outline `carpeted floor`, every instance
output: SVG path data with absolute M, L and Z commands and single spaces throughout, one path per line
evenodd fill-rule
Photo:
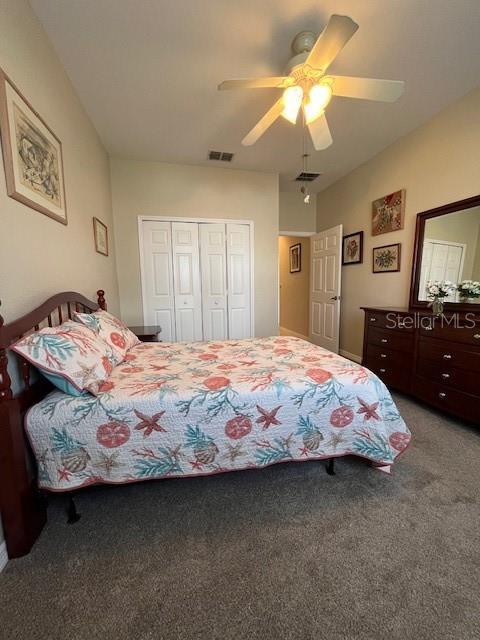
M 338 460 L 336 477 L 327 476 L 322 463 L 280 464 L 261 471 L 240 472 L 200 479 L 171 480 L 112 488 L 93 488 L 78 495 L 78 505 L 83 517 L 74 527 L 65 523 L 63 496 L 53 497 L 47 527 L 29 556 L 10 563 L 0 576 L 0 636 L 11 640 L 108 639 L 254 639 L 258 638 L 354 640 L 467 640 L 480 638 L 480 431 L 440 415 L 404 397 L 395 398 L 414 435 L 413 444 L 396 466 L 390 478 L 355 459 Z

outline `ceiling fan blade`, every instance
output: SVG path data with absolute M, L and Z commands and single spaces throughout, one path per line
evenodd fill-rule
M 403 94 L 405 83 L 401 81 L 340 76 L 330 76 L 333 80 L 333 95 L 352 98 L 388 102 L 394 102 Z
M 245 137 L 242 141 L 242 145 L 247 146 L 251 146 L 257 141 L 282 113 L 284 107 L 283 102 L 283 97 L 281 97 L 265 114 L 250 132 Z
M 350 17 L 337 15 L 333 14 L 330 18 L 328 24 L 318 38 L 309 55 L 305 63 L 316 69 L 321 69 L 324 73 L 331 63 L 358 29 L 358 25 Z
M 308 125 L 309 130 L 314 147 L 317 151 L 326 149 L 331 145 L 333 141 L 325 114 L 324 112 L 322 115 L 313 122 Z
M 264 77 L 266 78 L 240 79 L 233 79 L 224 81 L 218 85 L 218 90 L 243 89 L 263 88 L 276 87 L 281 88 L 287 86 L 284 82 L 288 80 L 288 77 Z

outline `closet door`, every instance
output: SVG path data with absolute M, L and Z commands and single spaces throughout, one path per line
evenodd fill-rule
M 213 223 L 203 223 L 199 225 L 200 237 L 200 255 L 202 296 L 203 330 L 205 340 L 220 340 L 228 338 L 227 295 L 226 284 L 226 249 L 225 224 Z
M 250 229 L 248 225 L 229 223 L 226 227 L 228 301 L 228 316 L 229 338 L 234 339 L 240 339 L 251 337 L 252 333 L 251 329 L 250 274 Z
M 142 226 L 143 245 L 142 249 L 143 257 L 143 289 L 144 325 L 160 325 L 162 329 L 161 339 L 168 342 L 176 340 L 174 305 L 174 296 L 171 237 L 171 226 L 169 222 L 151 221 L 143 221 Z
M 194 341 L 203 339 L 201 300 L 201 290 L 199 268 L 199 250 L 198 223 L 184 223 L 172 222 L 173 265 L 175 300 L 176 341 Z

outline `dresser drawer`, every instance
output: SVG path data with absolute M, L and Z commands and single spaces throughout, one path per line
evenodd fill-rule
M 466 345 L 439 340 L 432 338 L 420 338 L 418 345 L 418 363 L 425 359 L 443 365 L 448 364 L 456 368 L 465 369 L 475 372 L 480 372 L 480 349 L 470 348 Z
M 452 387 L 473 395 L 480 394 L 479 374 L 476 372 L 465 370 L 453 367 L 447 364 L 440 364 L 431 361 L 423 360 L 418 363 L 416 374 L 425 379 L 445 386 Z
M 430 326 L 421 327 L 419 331 L 420 335 L 425 337 L 436 338 L 458 343 L 465 345 L 480 346 L 480 325 L 477 324 L 475 327 L 470 327 L 471 322 L 462 319 L 461 324 L 466 325 L 466 327 L 447 326 L 446 324 L 434 323 Z
M 367 353 L 366 360 L 367 362 L 377 363 L 382 366 L 386 364 L 410 369 L 412 362 L 412 354 L 405 351 L 396 351 L 385 347 L 381 347 L 373 344 L 367 344 Z M 366 364 L 367 368 L 370 365 Z
M 413 392 L 419 398 L 439 408 L 449 412 L 474 423 L 480 424 L 480 397 L 462 392 L 447 386 L 426 380 L 416 375 L 413 382 Z
M 395 365 L 382 363 L 376 360 L 370 360 L 363 364 L 374 373 L 388 386 L 401 391 L 408 392 L 410 391 L 411 381 L 411 377 L 410 372 Z
M 395 350 L 400 350 L 400 351 L 413 349 L 414 335 L 413 333 L 404 332 L 393 330 L 376 328 L 369 327 L 368 336 L 368 345 L 373 345 Z
M 414 327 L 413 317 L 403 316 L 394 312 L 384 313 L 368 312 L 366 319 L 367 326 L 396 330 L 404 332 L 406 331 L 413 333 Z

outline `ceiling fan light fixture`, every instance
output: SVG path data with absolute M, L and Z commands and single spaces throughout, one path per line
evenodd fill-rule
M 300 86 L 296 85 L 295 86 L 291 86 L 286 89 L 283 94 L 283 110 L 281 114 L 283 117 L 293 124 L 296 124 L 297 117 L 303 100 L 303 90 Z
M 319 83 L 312 86 L 309 92 L 309 101 L 304 106 L 306 124 L 310 124 L 320 117 L 331 100 L 332 94 L 332 87 L 326 83 Z

